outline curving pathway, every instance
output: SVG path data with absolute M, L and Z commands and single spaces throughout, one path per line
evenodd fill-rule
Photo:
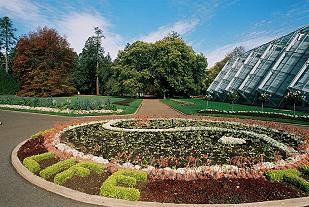
M 75 201 L 69 199 L 44 190 L 31 184 L 19 175 L 15 170 L 11 164 L 10 157 L 12 151 L 16 145 L 30 137 L 34 133 L 41 130 L 49 128 L 58 123 L 70 121 L 78 119 L 86 119 L 84 118 L 75 118 L 37 114 L 0 110 L 0 122 L 3 122 L 0 126 L 0 206 L 7 207 L 78 207 L 90 207 L 95 205 L 86 204 Z M 157 99 L 144 99 L 139 110 L 134 115 L 102 116 L 101 119 L 118 118 L 128 118 L 137 117 L 158 118 L 162 117 L 166 118 L 173 117 L 177 118 L 192 117 L 184 115 L 172 109 Z M 283 200 L 281 206 L 284 206 L 285 202 Z

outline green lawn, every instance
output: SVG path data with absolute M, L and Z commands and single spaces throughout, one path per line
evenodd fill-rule
M 83 101 L 99 101 L 103 103 L 108 102 L 110 102 L 117 109 L 121 109 L 124 111 L 120 113 L 112 113 L 114 114 L 131 114 L 135 112 L 138 108 L 142 100 L 140 99 L 135 99 L 127 105 L 121 105 L 116 102 L 127 100 L 125 99 L 129 99 L 124 97 L 106 96 L 83 95 L 78 95 L 80 96 L 64 97 L 53 97 L 52 99 L 57 101 L 59 103 L 57 104 L 65 103 L 69 100 L 70 102 Z M 47 112 L 37 110 L 33 110 L 15 109 L 2 108 L 2 109 L 18 111 L 30 112 L 48 114 L 56 115 L 71 116 L 90 116 L 105 115 L 101 113 L 83 114 L 69 114 L 65 113 Z M 9 97 L 13 100 L 16 98 L 16 99 L 20 98 L 12 95 L 0 95 L 0 104 L 2 99 Z M 48 98 L 38 98 L 38 100 L 42 100 L 43 101 L 47 99 Z M 108 113 L 108 115 L 111 115 L 111 113 Z M 15 103 L 10 103 L 13 104 Z
M 171 99 L 166 99 L 161 101 L 169 105 L 173 108 L 185 114 L 198 114 L 199 109 L 200 110 L 207 109 L 222 110 L 231 111 L 232 109 L 232 105 L 231 103 L 227 103 L 211 101 L 208 102 L 208 106 L 207 108 L 206 100 L 200 99 L 176 99 L 174 100 L 179 100 L 184 102 L 184 104 L 181 104 L 176 102 Z M 277 121 L 289 123 L 295 123 L 300 124 L 309 125 L 309 123 L 304 121 L 300 121 L 287 119 L 269 118 L 264 117 L 242 116 L 238 115 L 220 114 L 208 114 L 211 116 L 237 117 L 240 118 L 251 118 L 272 121 Z M 251 106 L 238 104 L 234 104 L 234 111 L 261 111 L 261 107 L 259 106 Z M 294 115 L 292 110 L 275 109 L 273 108 L 264 107 L 264 112 L 272 112 L 288 114 Z M 309 115 L 309 113 L 304 112 L 300 111 L 296 111 L 297 116 L 298 115 Z

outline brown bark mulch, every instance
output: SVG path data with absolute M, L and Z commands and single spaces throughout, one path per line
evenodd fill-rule
M 222 178 L 224 179 L 215 180 L 211 179 L 191 181 L 179 181 L 169 180 L 149 182 L 145 187 L 141 189 L 141 201 L 163 202 L 178 203 L 204 204 L 219 203 L 217 204 L 226 203 L 239 203 L 256 202 L 272 200 L 278 200 L 306 196 L 306 194 L 302 191 L 284 183 L 270 182 L 264 179 L 230 179 Z

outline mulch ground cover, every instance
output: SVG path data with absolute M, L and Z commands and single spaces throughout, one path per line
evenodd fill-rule
M 89 194 L 94 195 L 98 195 L 101 187 L 103 183 L 111 174 L 106 172 L 102 175 L 98 175 L 98 174 L 94 172 L 90 172 L 92 173 L 88 176 L 86 177 L 75 176 L 63 184 L 63 186 L 79 191 Z
M 256 202 L 272 200 L 278 200 L 306 196 L 306 194 L 300 190 L 288 185 L 284 183 L 273 183 L 262 179 L 230 179 L 222 178 L 224 179 L 215 180 L 211 179 L 190 181 L 176 181 L 172 180 L 156 181 L 150 182 L 141 189 L 141 200 L 146 201 L 180 203 L 197 203 L 201 204 L 216 203 L 235 203 Z

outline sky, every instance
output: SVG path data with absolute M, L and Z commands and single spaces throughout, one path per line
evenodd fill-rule
M 184 40 L 198 53 L 203 53 L 207 58 L 210 66 L 224 58 L 227 53 L 237 46 L 244 46 L 248 50 L 309 24 L 309 0 L 0 0 L 0 17 L 7 16 L 11 18 L 14 26 L 17 30 L 17 36 L 23 35 L 45 26 L 56 29 L 61 35 L 65 36 L 74 50 L 80 54 L 87 38 L 94 35 L 94 27 L 98 26 L 102 29 L 106 38 L 103 41 L 103 48 L 115 59 L 119 50 L 123 49 L 126 44 L 139 40 L 150 42 L 154 42 L 161 39 L 172 31 L 179 33 Z

